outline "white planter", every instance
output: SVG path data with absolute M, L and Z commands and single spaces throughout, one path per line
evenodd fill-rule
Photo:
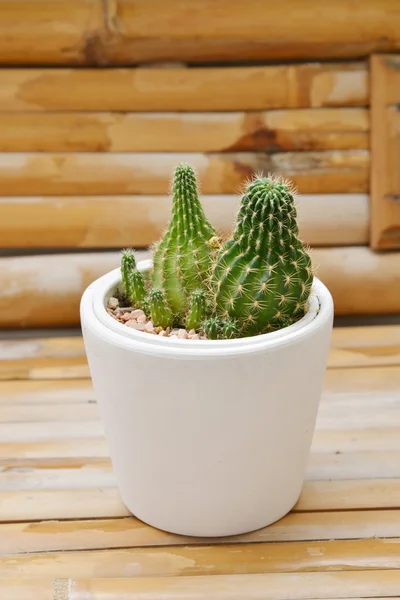
M 158 528 L 181 534 L 200 536 L 224 536 L 247 532 L 268 525 L 285 515 L 296 503 L 303 483 L 322 387 L 330 341 L 333 316 L 333 304 L 330 292 L 315 278 L 309 312 L 301 321 L 281 331 L 251 338 L 227 341 L 207 341 L 171 340 L 135 331 L 115 321 L 106 312 L 105 305 L 119 280 L 119 268 L 91 284 L 84 294 L 81 303 L 81 324 L 93 383 L 110 448 L 112 462 L 122 499 L 130 511 L 140 519 Z M 140 265 L 142 269 L 149 267 L 147 262 Z

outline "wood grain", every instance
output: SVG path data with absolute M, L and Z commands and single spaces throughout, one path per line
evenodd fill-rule
M 103 113 L 74 112 L 0 113 L 0 152 L 75 152 L 213 152 L 253 150 L 262 151 L 354 149 L 369 149 L 369 110 L 360 108 L 327 109 L 298 109 L 257 112 L 163 113 Z
M 123 196 L 82 196 L 0 197 L 0 234 L 1 246 L 9 248 L 32 247 L 75 247 L 79 248 L 146 247 L 159 239 L 168 223 L 171 209 L 171 198 L 167 196 L 127 195 Z M 315 194 L 311 195 L 298 195 L 297 206 L 300 233 L 304 241 L 315 246 L 348 245 L 367 244 L 369 236 L 369 219 L 368 196 L 361 194 Z M 220 196 L 208 195 L 201 198 L 207 216 L 217 230 L 226 235 L 231 232 L 240 201 L 240 196 L 226 195 Z
M 183 161 L 190 162 L 197 171 L 203 194 L 236 194 L 245 181 L 256 173 L 276 173 L 292 180 L 301 193 L 336 193 L 367 192 L 369 185 L 369 153 L 365 150 L 337 150 L 316 152 L 294 152 L 270 154 L 260 153 L 190 153 L 186 154 L 164 153 L 0 153 L 0 191 L 2 195 L 16 196 L 33 195 L 140 194 L 165 194 L 169 191 L 171 175 L 178 164 Z
M 103 14 L 101 2 L 93 0 L 0 0 L 0 63 L 4 65 L 17 64 L 77 64 L 97 62 L 96 57 L 96 49 L 93 42 L 98 32 L 103 26 Z
M 190 546 L 199 544 L 198 538 L 175 535 L 155 529 L 132 517 L 127 518 L 72 521 L 54 521 L 10 523 L 0 525 L 0 553 L 10 555 L 32 552 L 44 552 L 156 546 Z M 398 537 L 400 529 L 400 518 L 398 510 L 376 511 L 321 512 L 311 513 L 291 513 L 279 521 L 269 526 L 247 534 L 225 538 L 202 538 L 202 543 L 218 545 L 269 542 L 282 542 L 315 540 L 387 538 Z
M 26 600 L 28 593 L 37 600 L 53 600 L 62 594 L 69 600 L 67 593 L 75 600 L 141 600 L 154 600 L 159 597 L 165 600 L 208 600 L 212 598 L 216 600 L 288 600 L 305 600 L 309 598 L 317 598 L 325 600 L 380 598 L 384 600 L 397 596 L 400 583 L 400 574 L 398 570 L 370 570 L 304 573 L 275 573 L 251 575 L 220 575 L 149 578 L 144 577 L 124 578 L 85 579 L 81 580 L 40 578 L 34 579 L 10 578 L 0 583 L 1 600 Z
M 111 549 L 107 551 L 79 551 L 20 554 L 9 557 L 0 557 L 0 578 L 5 579 L 19 577 L 86 578 L 95 577 L 100 571 L 104 578 L 145 577 L 164 577 L 254 574 L 300 572 L 354 571 L 369 569 L 398 569 L 400 564 L 400 540 L 395 538 L 382 540 L 346 540 L 266 543 L 233 545 L 217 545 L 178 547 L 119 549 Z
M 185 61 L 193 63 L 242 61 L 247 60 L 282 60 L 348 57 L 363 57 L 374 51 L 397 51 L 400 47 L 397 32 L 400 18 L 397 3 L 392 0 L 384 0 L 377 4 L 372 0 L 363 1 L 362 10 L 355 11 L 351 0 L 339 0 L 334 5 L 329 3 L 324 7 L 324 11 L 315 13 L 312 0 L 308 0 L 300 6 L 293 0 L 284 0 L 281 4 L 269 6 L 266 12 L 261 0 L 250 0 L 245 7 L 239 1 L 220 0 L 212 5 L 202 0 L 191 6 L 181 0 L 175 0 L 166 4 L 161 0 L 149 4 L 144 0 L 93 1 L 73 2 L 69 11 L 67 0 L 45 1 L 3 0 L 0 6 L 1 39 L 0 59 L 3 64 L 67 64 L 73 62 L 80 64 L 131 64 L 166 61 Z M 273 32 L 273 36 L 265 35 L 266 31 Z
M 3 285 L 0 294 L 0 327 L 32 327 L 77 325 L 79 321 L 79 303 L 82 292 L 94 279 L 119 266 L 120 254 L 116 252 L 91 253 L 0 258 L 0 265 Z M 323 248 L 313 250 L 313 259 L 319 278 L 327 285 L 334 297 L 336 314 L 395 314 L 400 311 L 400 272 L 398 268 L 398 255 L 391 253 L 379 255 L 363 247 L 340 247 L 327 249 Z M 344 354 L 351 353 L 360 364 L 368 364 L 368 358 L 377 358 L 378 364 L 396 364 L 400 351 L 400 344 L 382 350 L 368 349 L 344 350 Z M 75 375 L 72 371 L 69 376 L 73 378 L 82 377 L 78 370 Z M 337 356 L 338 365 L 344 359 L 338 351 Z M 58 378 L 54 371 L 51 378 Z M 69 363 L 64 363 L 65 369 Z
M 286 65 L 197 68 L 176 67 L 168 68 L 60 69 L 0 69 L 0 110 L 16 112 L 71 111 L 143 111 L 147 112 L 184 111 L 232 111 L 319 107 L 368 106 L 368 75 L 367 66 L 364 62 L 346 63 L 316 63 Z
M 400 40 L 397 32 L 400 21 L 399 5 L 393 0 L 385 0 L 377 3 L 373 0 L 364 1 L 359 11 L 354 11 L 354 6 L 350 0 L 340 0 L 334 3 L 325 3 L 323 12 L 315 12 L 315 3 L 311 0 L 303 1 L 300 6 L 296 0 L 284 0 L 279 4 L 268 6 L 268 12 L 261 0 L 251 0 L 245 5 L 239 1 L 222 0 L 212 5 L 205 0 L 197 2 L 195 9 L 182 0 L 174 0 L 166 4 L 161 0 L 152 3 L 151 8 L 145 0 L 120 0 L 116 10 L 109 13 L 112 30 L 112 42 L 108 45 L 111 61 L 130 61 L 133 57 L 146 61 L 185 60 L 191 62 L 267 59 L 277 60 L 366 56 L 373 51 L 391 50 L 395 52 L 400 48 Z M 168 22 L 168 36 L 164 33 Z M 272 32 L 270 36 L 265 35 L 266 31 Z M 148 36 L 143 32 L 152 32 Z
M 11 407 L 24 406 L 69 404 L 94 403 L 94 393 L 91 380 L 77 380 L 31 381 L 27 380 L 13 381 L 0 381 L 0 407 L 9 405 Z M 75 353 L 83 354 L 82 339 L 77 338 L 47 338 L 47 344 L 42 344 L 40 339 L 36 340 L 37 345 L 34 354 L 45 352 L 49 359 L 53 356 L 49 351 L 52 345 L 55 352 L 61 351 L 61 344 L 57 347 L 57 343 L 66 341 Z M 10 359 L 11 349 L 11 344 L 0 345 L 0 356 L 3 361 L 7 355 Z M 23 346 L 19 348 L 20 356 L 24 355 Z M 79 342 L 74 347 L 74 340 Z M 25 345 L 25 357 L 27 347 Z M 43 346 L 47 347 L 46 351 Z
M 111 518 L 129 516 L 116 488 L 109 487 L 91 489 L 57 489 L 53 490 L 43 489 L 0 492 L 0 521 L 5 522 L 44 520 Z M 319 481 L 309 481 L 305 482 L 301 496 L 294 510 L 296 512 L 380 509 L 400 509 L 400 483 L 398 479 L 389 478 L 387 479 L 370 479 Z
M 400 180 L 398 160 L 400 152 L 400 114 L 399 110 L 400 102 L 400 60 L 398 56 L 380 56 L 376 55 L 371 58 L 371 151 L 372 155 L 371 170 L 371 246 L 376 249 L 400 249 Z

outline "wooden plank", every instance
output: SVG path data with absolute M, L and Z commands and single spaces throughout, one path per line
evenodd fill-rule
M 326 430 L 316 430 L 314 434 L 313 443 L 313 449 L 318 452 L 343 453 L 358 452 L 400 452 L 400 428 L 392 427 L 384 430 L 374 428 L 370 429 Z
M 0 0 L 0 63 L 5 65 L 14 64 L 77 64 L 97 62 L 96 58 L 96 47 L 93 43 L 99 30 L 103 27 L 102 3 L 96 0 Z
M 175 535 L 151 527 L 133 517 L 119 519 L 70 521 L 51 521 L 0 524 L 0 554 L 9 555 L 34 552 L 45 552 L 158 546 L 195 545 L 200 543 L 198 538 Z M 272 525 L 247 534 L 225 538 L 202 538 L 201 543 L 224 544 L 259 543 L 264 542 L 287 542 L 294 541 L 363 539 L 400 537 L 400 513 L 394 509 L 385 511 L 365 511 L 298 513 L 291 513 Z
M 370 389 L 391 392 L 397 389 L 399 360 L 398 351 L 400 344 L 400 326 L 386 326 L 333 328 L 331 349 L 328 360 L 328 368 L 341 369 L 336 375 L 332 372 L 327 372 L 325 393 L 329 394 L 341 385 L 344 390 L 350 389 L 354 392 Z M 78 368 L 83 379 L 89 377 L 82 337 L 67 337 L 65 338 L 44 338 L 21 340 L 4 340 L 0 342 L 0 380 L 32 380 L 55 379 L 54 384 L 49 382 L 44 385 L 57 385 L 57 379 L 73 379 L 73 372 Z M 372 370 L 364 371 L 364 367 L 374 366 L 389 366 L 388 371 Z M 88 385 L 83 380 L 72 384 Z M 31 383 L 38 389 L 42 383 Z M 7 392 L 9 383 L 3 383 Z M 351 369 L 347 375 L 343 368 Z M 69 386 L 68 382 L 61 385 Z M 363 367 L 357 370 L 353 367 Z M 32 385 L 21 383 L 17 385 Z
M 0 326 L 4 328 L 79 325 L 79 301 L 86 286 L 103 274 L 119 266 L 120 252 L 91 253 L 0 258 L 0 271 L 2 275 L 2 287 L 0 291 Z M 319 248 L 314 250 L 312 257 L 318 276 L 330 290 L 334 298 L 336 314 L 395 314 L 400 312 L 400 272 L 398 268 L 399 257 L 395 253 L 377 254 L 364 247 L 340 247 L 327 249 Z M 352 366 L 374 364 L 386 365 L 399 363 L 400 346 L 398 342 L 384 348 L 352 348 L 335 350 L 335 366 Z M 60 364 L 59 370 L 46 373 L 45 368 L 49 361 L 36 365 L 41 371 L 28 372 L 35 365 L 12 363 L 0 364 L 0 378 L 28 378 L 77 378 L 88 376 L 87 371 L 79 370 L 76 358 L 64 362 L 66 372 Z M 377 290 L 385 290 L 385 294 L 377 294 Z M 11 373 L 12 366 L 16 371 Z
M 14 406 L 8 405 L 0 405 L 0 424 L 4 423 L 35 422 L 72 421 L 89 421 L 98 419 L 98 409 L 95 403 L 91 404 L 87 403 L 71 404 L 48 405 L 48 404 Z
M 56 459 L 45 464 L 40 468 L 25 466 L 20 462 L 20 466 L 7 466 L 7 460 L 5 466 L 0 465 L 0 493 L 27 492 L 45 490 L 67 490 L 71 492 L 75 490 L 91 490 L 97 488 L 102 490 L 116 487 L 115 479 L 109 460 L 97 459 L 86 459 L 88 464 L 82 463 L 82 459 Z M 67 463 L 72 463 L 70 468 L 63 466 Z M 34 465 L 36 461 L 32 461 Z
M 398 164 L 398 157 L 400 153 L 400 57 L 393 55 L 376 56 L 371 57 L 371 151 L 373 159 L 371 163 L 371 246 L 376 249 L 400 249 L 400 178 Z
M 87 489 L 115 487 L 116 485 L 108 455 L 104 457 L 86 456 L 61 456 L 54 454 L 48 458 L 28 457 L 17 458 L 8 456 L 0 459 L 0 491 L 79 489 Z M 387 479 L 400 478 L 400 451 L 372 451 L 344 453 L 339 451 L 329 452 L 318 452 L 314 445 L 309 460 L 306 476 L 307 481 L 375 479 Z M 317 431 L 321 434 L 324 428 L 320 425 L 321 417 L 318 418 Z M 338 421 L 343 419 L 344 412 L 342 408 L 338 413 Z M 400 419 L 397 413 L 393 424 L 398 425 Z M 385 431 L 382 427 L 381 438 L 385 438 Z M 68 440 L 75 439 L 72 434 Z M 57 451 L 57 444 L 52 447 Z
M 346 454 L 342 453 L 317 453 L 313 451 L 310 456 L 307 472 L 306 479 L 310 481 L 370 479 L 381 478 L 400 478 L 400 451 L 392 452 L 377 452 L 369 451 Z M 341 411 L 341 419 L 343 423 L 347 417 L 345 411 Z M 386 429 L 382 429 L 381 434 L 382 438 L 385 438 Z M 400 423 L 399 418 L 396 424 Z
M 0 582 L 0 590 L 2 600 L 26 600 L 28 594 L 36 600 L 52 600 L 56 598 L 71 600 L 153 600 L 159 598 L 166 600 L 210 600 L 283 600 L 336 599 L 353 598 L 359 600 L 370 598 L 378 598 L 386 600 L 391 597 L 397 597 L 400 583 L 400 574 L 398 570 L 386 570 L 371 570 L 305 573 L 276 573 L 249 575 L 213 575 L 193 577 L 188 576 L 155 578 L 151 577 L 88 579 L 81 580 L 67 579 L 25 579 L 17 576 Z
M 324 5 L 324 11 L 316 13 L 313 0 L 302 1 L 301 6 L 294 0 L 284 0 L 279 5 L 269 6 L 267 12 L 263 3 L 258 0 L 249 0 L 245 7 L 239 0 L 221 0 L 211 5 L 205 0 L 197 1 L 195 8 L 180 0 L 174 0 L 166 4 L 161 0 L 149 4 L 146 0 L 119 0 L 117 9 L 109 11 L 112 40 L 107 46 L 108 56 L 112 62 L 153 61 L 178 60 L 192 62 L 237 61 L 266 59 L 275 61 L 282 60 L 368 56 L 373 51 L 398 51 L 400 47 L 399 30 L 400 14 L 397 2 L 393 0 L 365 0 L 360 11 L 354 11 L 354 4 L 349 0 L 342 0 Z
M 0 463 L 2 459 L 12 459 L 51 458 L 55 457 L 62 458 L 70 457 L 89 458 L 103 458 L 109 456 L 109 450 L 107 442 L 104 438 L 76 438 L 62 440 L 6 442 L 0 443 Z
M 101 437 L 78 437 L 72 434 L 72 429 L 67 430 L 64 435 L 69 436 L 65 439 L 49 439 L 49 433 L 42 432 L 44 428 L 42 425 L 40 430 L 36 429 L 35 439 L 30 441 L 21 439 L 22 434 L 21 429 L 13 432 L 20 441 L 0 442 L 0 459 L 62 458 L 104 458 L 109 456 L 109 450 L 106 440 Z M 348 453 L 374 453 L 375 460 L 380 461 L 375 453 L 400 453 L 400 428 L 392 427 L 388 429 L 374 429 L 316 430 L 314 435 L 312 448 L 315 453 L 327 453 L 336 456 L 341 453 L 345 454 L 342 460 L 347 464 L 352 463 Z M 42 435 L 46 440 L 38 440 Z M 88 431 L 88 436 L 92 433 Z M 55 437 L 55 433 L 50 437 Z
M 168 196 L 127 195 L 123 196 L 81 196 L 25 197 L 0 197 L 0 237 L 2 247 L 14 248 L 27 247 L 98 247 L 119 248 L 124 246 L 147 247 L 161 236 L 170 218 L 171 200 Z M 369 219 L 368 196 L 363 194 L 299 195 L 297 208 L 302 239 L 311 245 L 346 245 L 367 244 L 369 237 Z M 230 234 L 240 201 L 240 196 L 225 195 L 221 196 L 208 195 L 201 198 L 208 218 L 221 234 Z
M 215 152 L 252 150 L 263 151 L 353 149 L 369 149 L 369 110 L 360 108 L 301 109 L 261 112 L 196 113 L 102 113 L 68 112 L 12 113 L 4 112 L 0 114 L 0 152 L 65 152 L 69 151 L 150 152 Z
M 287 65 L 197 68 L 176 67 L 170 68 L 70 69 L 0 69 L 0 110 L 13 112 L 72 111 L 162 112 L 167 111 L 191 112 L 196 111 L 234 111 L 291 108 L 358 106 L 368 106 L 368 75 L 367 66 L 364 62 L 350 63 L 346 62 L 337 64 L 317 63 Z
M 386 398 L 400 397 L 400 366 L 377 366 L 366 370 L 362 367 L 350 367 L 348 362 L 343 364 L 345 368 L 337 368 L 336 353 L 352 347 L 360 349 L 364 346 L 392 346 L 400 343 L 400 327 L 392 326 L 373 327 L 335 328 L 332 335 L 332 349 L 330 355 L 324 384 L 323 401 L 342 401 L 345 397 L 358 398 L 368 397 L 372 402 L 377 403 Z M 96 402 L 91 380 L 27 380 L 0 381 L 0 407 L 7 406 L 68 405 Z M 11 358 L 23 360 L 29 356 L 29 345 L 32 341 L 36 343 L 36 350 L 29 358 L 37 358 L 58 359 L 62 353 L 71 357 L 84 359 L 84 350 L 82 338 L 78 337 L 43 338 L 24 340 L 3 340 L 0 346 L 0 357 L 3 362 Z M 366 333 L 364 329 L 368 330 L 370 336 L 362 335 Z M 387 339 L 383 338 L 387 331 Z
M 274 172 L 292 180 L 301 193 L 335 193 L 368 192 L 369 153 L 365 150 L 337 150 L 316 152 L 292 152 L 272 154 L 258 153 L 237 153 L 213 154 L 189 153 L 185 154 L 165 153 L 0 153 L 0 191 L 2 195 L 15 196 L 33 195 L 126 194 L 163 194 L 168 192 L 171 176 L 177 164 L 183 161 L 191 163 L 198 173 L 199 179 L 204 194 L 234 194 L 248 178 L 259 172 Z
M 0 424 L 0 440 L 2 443 L 37 442 L 60 440 L 66 440 L 88 438 L 96 438 L 104 436 L 102 424 L 99 420 L 81 422 L 75 421 L 28 422 Z
M 0 521 L 5 522 L 36 520 L 50 520 L 112 518 L 129 516 L 129 512 L 124 506 L 116 488 L 96 488 L 98 489 L 50 490 L 27 490 L 0 492 Z M 305 482 L 302 494 L 294 510 L 296 512 L 343 510 L 389 509 L 400 508 L 400 481 L 396 479 L 359 479 L 357 480 L 310 481 Z
M 107 551 L 78 551 L 22 554 L 0 557 L 0 577 L 4 579 L 16 577 L 90 578 L 101 572 L 103 577 L 164 577 L 255 574 L 272 573 L 305 572 L 354 571 L 366 569 L 398 569 L 400 565 L 400 539 L 345 540 L 294 542 L 189 546 L 153 548 L 111 549 Z
M 116 484 L 110 461 L 107 457 L 54 457 L 45 459 L 31 458 L 6 458 L 0 459 L 0 492 L 34 491 L 47 490 L 87 490 L 115 488 Z M 317 453 L 313 451 L 310 456 L 306 477 L 306 481 L 313 482 L 378 479 L 389 479 L 400 478 L 400 451 L 394 452 L 370 452 L 344 454 L 330 453 Z
M 131 64 L 166 61 L 184 61 L 194 63 L 254 60 L 296 60 L 344 58 L 366 56 L 375 51 L 397 51 L 400 46 L 397 34 L 399 21 L 398 5 L 392 0 L 383 0 L 378 4 L 370 0 L 363 2 L 362 11 L 354 11 L 350 0 L 340 0 L 333 5 L 328 3 L 323 12 L 315 14 L 313 0 L 308 0 L 299 7 L 294 0 L 284 0 L 280 6 L 271 6 L 266 13 L 260 0 L 250 0 L 245 9 L 239 1 L 221 0 L 213 6 L 202 0 L 192 7 L 179 0 L 166 4 L 161 0 L 152 3 L 154 9 L 143 0 L 121 0 L 117 3 L 96 1 L 74 2 L 68 12 L 68 0 L 46 1 L 3 0 L 0 6 L 1 39 L 0 60 L 3 64 L 123 64 Z M 267 30 L 273 32 L 273 37 L 264 35 Z M 42 44 L 35 44 L 39 38 Z
M 30 381 L 28 380 L 10 381 L 0 381 L 0 408 L 5 405 L 16 406 L 26 406 L 68 404 L 91 403 L 95 403 L 93 387 L 90 380 L 81 380 Z M 53 343 L 56 347 L 58 339 L 70 341 L 70 349 L 74 348 L 74 342 L 78 341 L 80 345 L 75 345 L 75 351 L 81 354 L 83 353 L 82 342 L 81 338 L 78 337 L 74 338 L 47 338 L 47 353 Z M 6 356 L 7 348 L 7 344 L 0 345 L 0 356 Z M 39 351 L 46 352 L 40 344 L 41 340 L 37 338 L 38 347 Z M 22 342 L 20 350 L 22 356 L 24 343 Z M 48 353 L 47 358 L 51 357 Z

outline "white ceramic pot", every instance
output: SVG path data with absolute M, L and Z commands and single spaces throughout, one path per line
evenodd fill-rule
M 134 515 L 153 526 L 175 533 L 198 536 L 225 536 L 247 532 L 266 526 L 284 516 L 295 504 L 301 491 L 317 414 L 330 342 L 333 317 L 333 303 L 330 293 L 319 280 L 315 279 L 308 312 L 298 323 L 280 331 L 250 338 L 226 341 L 208 341 L 170 340 L 135 331 L 115 321 L 104 308 L 120 279 L 119 268 L 93 283 L 84 293 L 81 303 L 81 324 L 93 383 L 110 449 L 114 471 L 123 501 Z M 140 264 L 142 270 L 149 268 L 150 262 Z

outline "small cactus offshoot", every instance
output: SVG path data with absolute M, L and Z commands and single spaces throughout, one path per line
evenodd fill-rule
M 163 237 L 153 248 L 153 268 L 150 282 L 137 269 L 134 254 L 129 250 L 124 251 L 121 262 L 121 275 L 126 294 L 134 306 L 141 308 L 157 327 L 183 327 L 206 335 L 208 339 L 231 339 L 261 334 L 288 326 L 304 315 L 313 280 L 311 260 L 308 251 L 299 239 L 294 194 L 291 186 L 277 177 L 256 177 L 246 186 L 232 235 L 223 242 L 205 216 L 198 195 L 196 177 L 190 164 L 182 163 L 176 169 L 172 188 L 173 204 L 171 220 Z

